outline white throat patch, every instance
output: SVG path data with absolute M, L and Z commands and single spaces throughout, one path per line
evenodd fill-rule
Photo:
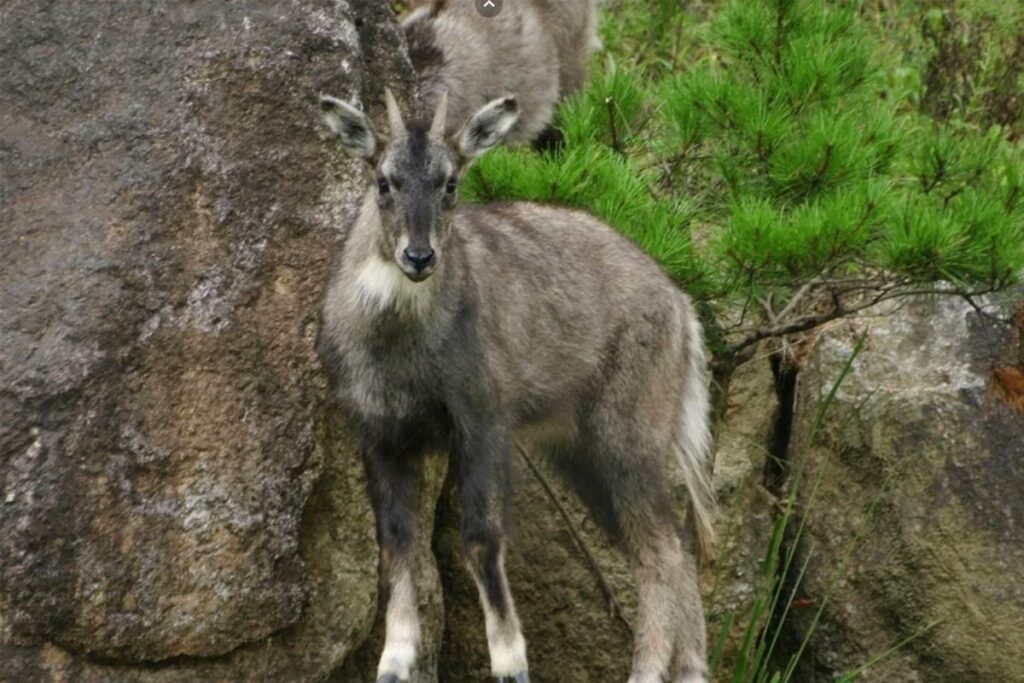
M 396 263 L 383 261 L 379 256 L 375 255 L 362 262 L 357 271 L 355 293 L 358 303 L 363 307 L 375 312 L 383 311 L 393 306 L 400 308 L 408 308 L 417 313 L 424 311 L 430 302 L 433 289 L 432 278 L 418 283 L 408 279 Z

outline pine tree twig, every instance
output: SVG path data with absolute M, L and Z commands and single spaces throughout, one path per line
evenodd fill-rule
M 783 4 L 783 0 L 776 0 L 776 21 L 774 41 L 774 57 L 776 66 L 781 72 L 782 64 L 782 46 L 784 38 L 783 31 L 785 24 L 785 15 Z
M 681 18 L 677 21 L 677 28 L 672 53 L 671 63 L 673 72 L 676 70 L 678 62 L 678 57 L 682 40 L 684 20 L 685 19 Z
M 1013 324 L 1013 317 L 1004 317 L 996 315 L 985 310 L 983 306 L 978 303 L 975 299 L 978 294 L 966 293 L 966 292 L 959 295 L 975 310 L 977 314 L 993 322 L 1000 324 Z M 996 287 L 992 287 L 992 291 L 995 291 Z M 986 294 L 991 292 L 982 292 Z
M 558 512 L 580 551 L 582 552 L 608 603 L 610 614 L 618 619 L 632 635 L 633 627 L 625 615 L 623 607 L 621 606 L 596 559 L 577 531 L 568 512 L 561 503 L 547 480 L 529 456 L 521 443 L 517 440 L 515 446 L 528 468 L 541 485 L 547 495 Z
M 928 194 L 946 179 L 947 169 L 946 161 L 943 159 L 937 159 L 936 164 L 935 173 L 933 177 L 929 180 L 922 182 L 922 190 L 924 194 Z
M 654 117 L 661 109 L 661 105 L 657 103 L 657 105 L 650 107 L 645 117 L 632 131 L 632 136 L 635 137 L 640 135 Z
M 770 325 L 775 325 L 777 321 L 778 317 L 775 313 L 773 307 L 773 295 L 770 291 L 767 296 L 759 299 Z
M 828 170 L 832 157 L 834 147 L 832 143 L 828 143 L 825 148 L 825 152 L 817 170 L 810 184 L 812 189 L 817 189 L 821 184 Z
M 822 284 L 822 280 L 816 278 L 809 280 L 796 291 L 784 307 L 782 311 L 775 318 L 784 320 L 796 307 L 799 302 L 811 291 L 811 289 Z
M 973 298 L 996 291 L 995 286 L 971 292 L 958 288 L 944 288 L 938 287 L 903 289 L 904 284 L 898 281 L 888 286 L 880 287 L 879 293 L 856 305 L 849 307 L 842 305 L 842 300 L 837 298 L 835 307 L 829 312 L 804 316 L 791 322 L 763 328 L 754 331 L 738 342 L 726 348 L 728 353 L 735 353 L 764 339 L 780 337 L 807 331 L 837 319 L 850 316 L 889 300 L 900 298 L 929 295 L 947 295 L 960 296 L 966 300 L 980 312 L 981 308 L 972 302 Z
M 618 137 L 616 123 L 615 124 L 614 101 L 611 96 L 605 98 L 605 103 L 609 119 L 610 131 L 612 138 L 612 149 L 618 153 L 623 154 Z
M 1009 213 L 1014 210 L 1016 204 L 1021 192 L 1021 186 L 1015 184 L 1007 194 L 1004 204 L 1004 210 Z

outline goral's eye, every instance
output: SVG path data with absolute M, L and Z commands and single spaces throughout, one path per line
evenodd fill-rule
M 380 194 L 386 194 L 390 192 L 390 187 L 389 183 L 386 178 L 382 176 L 378 178 L 378 188 Z
M 448 179 L 446 186 L 446 193 L 451 194 L 455 192 L 457 188 L 457 181 L 455 177 L 452 177 Z

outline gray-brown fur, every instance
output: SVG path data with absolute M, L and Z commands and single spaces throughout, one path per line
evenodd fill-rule
M 460 207 L 455 186 L 472 159 L 494 146 L 513 125 L 517 113 L 514 101 L 502 98 L 483 107 L 453 138 L 445 136 L 444 105 L 431 125 L 404 124 L 390 95 L 392 139 L 385 144 L 362 114 L 340 101 L 324 98 L 325 120 L 349 153 L 365 158 L 371 185 L 325 294 L 319 345 L 337 398 L 360 432 L 377 519 L 384 581 L 391 591 L 386 645 L 378 673 L 382 681 L 406 680 L 418 646 L 418 624 L 409 576 L 420 459 L 426 450 L 449 449 L 463 507 L 463 539 L 468 566 L 481 592 L 493 673 L 501 680 L 528 681 L 526 650 L 504 568 L 504 514 L 514 441 L 526 437 L 538 449 L 550 446 L 585 474 L 601 510 L 632 560 L 641 599 L 631 683 L 705 681 L 705 633 L 693 555 L 682 541 L 671 503 L 670 466 L 680 465 L 690 490 L 696 527 L 709 542 L 711 494 L 704 471 L 707 446 L 707 397 L 703 347 L 694 307 L 652 260 L 628 240 L 586 212 L 522 202 Z M 433 253 L 428 266 L 412 267 L 405 252 L 413 245 Z
M 579 90 L 585 80 L 587 60 L 597 43 L 595 0 L 523 0 L 507 1 L 498 17 L 486 18 L 477 13 L 473 0 L 435 0 L 420 4 L 403 23 L 412 63 L 420 83 L 421 96 L 427 111 L 433 111 L 441 91 L 448 91 L 450 121 L 462 123 L 487 102 L 504 95 L 514 95 L 520 103 L 521 117 L 506 139 L 507 143 L 532 142 L 551 125 L 555 108 L 561 99 Z

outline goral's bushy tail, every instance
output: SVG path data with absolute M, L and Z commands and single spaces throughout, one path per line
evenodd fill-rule
M 691 511 L 702 558 L 711 559 L 714 555 L 715 532 L 713 526 L 715 499 L 709 471 L 711 445 L 710 422 L 710 405 L 708 383 L 707 362 L 701 327 L 695 314 L 691 314 L 687 332 L 687 356 L 689 363 L 683 395 L 682 423 L 676 449 L 677 454 L 691 502 Z

